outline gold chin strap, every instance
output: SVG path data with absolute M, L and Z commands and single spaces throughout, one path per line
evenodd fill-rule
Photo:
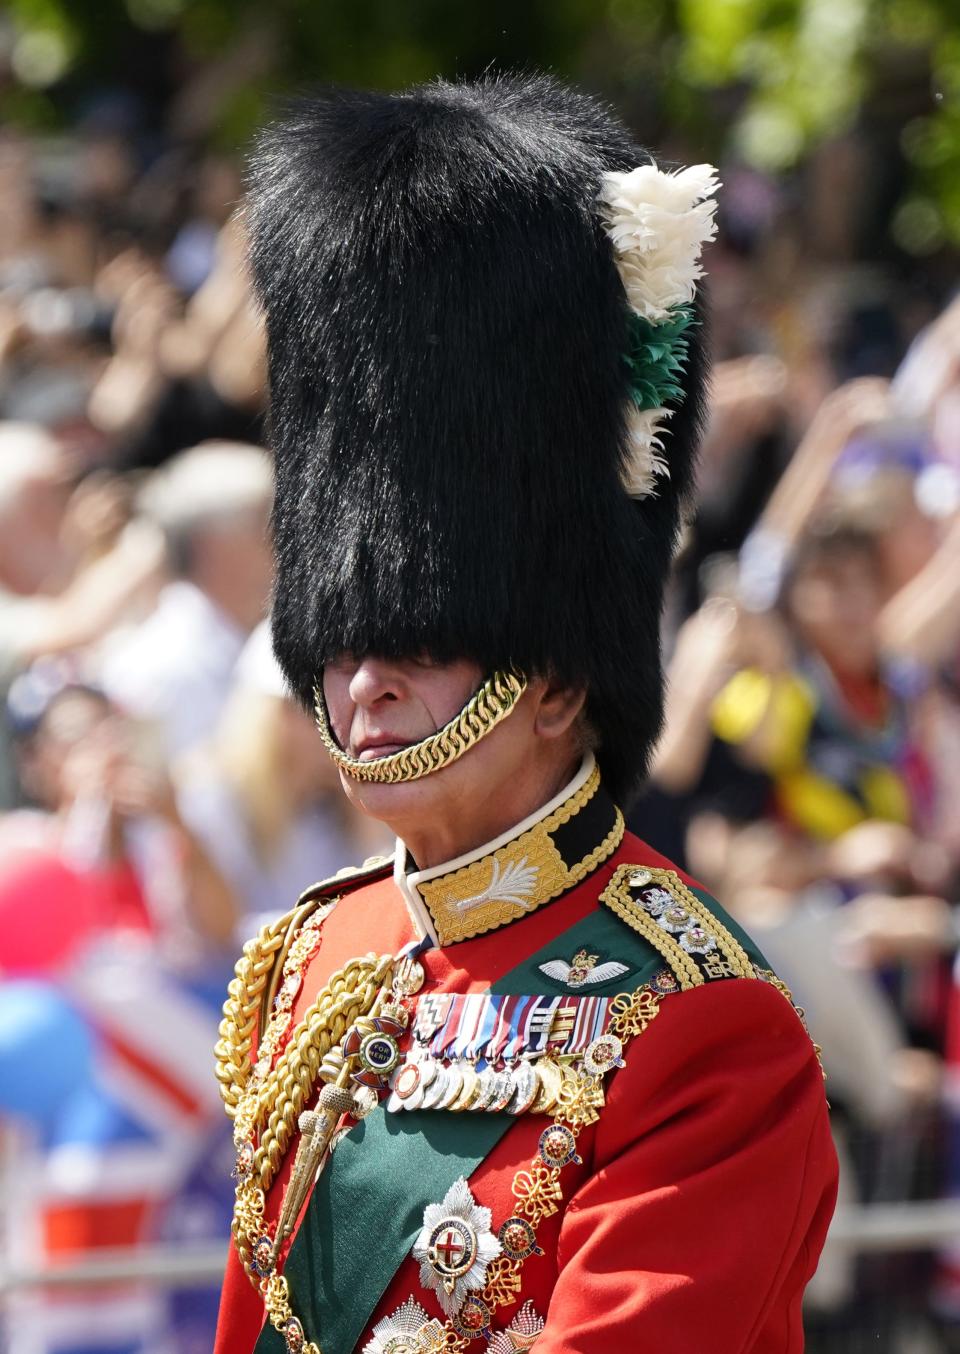
M 324 746 L 339 769 L 357 780 L 378 783 L 393 784 L 413 781 L 443 769 L 455 762 L 510 715 L 526 688 L 526 678 L 514 672 L 498 671 L 491 676 L 471 698 L 459 713 L 442 728 L 419 742 L 387 756 L 365 761 L 354 757 L 342 749 L 333 736 L 320 682 L 314 686 L 316 722 Z

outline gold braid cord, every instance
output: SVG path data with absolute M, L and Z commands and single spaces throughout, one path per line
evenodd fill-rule
M 315 1087 L 321 1063 L 333 1046 L 339 1043 L 353 1023 L 369 1011 L 392 971 L 394 959 L 391 955 L 356 958 L 334 974 L 306 1013 L 294 1034 L 286 1051 L 265 1081 L 259 1097 L 261 1106 L 270 1106 L 268 1122 L 262 1132 L 254 1163 L 254 1173 L 264 1189 L 268 1189 L 281 1165 L 302 1112 Z
M 235 968 L 235 976 L 230 982 L 215 1050 L 216 1064 L 215 1073 L 228 1116 L 233 1119 L 252 1065 L 250 1056 L 254 1034 L 258 1026 L 263 995 L 275 965 L 278 952 L 284 944 L 293 915 L 289 912 L 278 920 L 263 927 L 257 936 L 247 942 Z
M 366 761 L 354 757 L 341 748 L 332 732 L 320 682 L 314 686 L 316 721 L 323 745 L 339 769 L 356 780 L 389 784 L 413 781 L 451 765 L 511 714 L 526 688 L 526 678 L 513 672 L 499 671 L 486 681 L 459 713 L 441 729 L 419 742 L 390 755 Z
M 393 956 L 371 956 L 353 960 L 333 975 L 296 1028 L 283 1055 L 262 1083 L 243 1095 L 235 1115 L 235 1142 L 240 1145 L 260 1130 L 248 1173 L 238 1182 L 233 1228 L 238 1254 L 253 1284 L 262 1289 L 261 1277 L 251 1264 L 253 1245 L 264 1230 L 265 1197 L 282 1164 L 298 1126 L 299 1117 L 313 1095 L 323 1059 L 357 1020 L 370 1010 L 393 969 Z
M 265 1230 L 264 1215 L 266 1195 L 280 1168 L 298 1126 L 299 1117 L 313 1096 L 323 1063 L 343 1038 L 347 1030 L 370 1011 L 393 971 L 394 956 L 369 954 L 353 960 L 332 975 L 291 1034 L 275 1064 L 266 1071 L 253 1067 L 253 1046 L 268 985 L 280 955 L 291 951 L 291 921 L 308 910 L 301 907 L 268 925 L 246 945 L 229 987 L 216 1050 L 216 1075 L 227 1112 L 234 1122 L 234 1140 L 239 1152 L 249 1153 L 244 1170 L 239 1172 L 232 1230 L 240 1259 L 254 1284 L 263 1290 L 262 1278 L 252 1264 L 252 1247 Z
M 301 934 L 305 923 L 320 913 L 325 917 L 339 901 L 339 896 L 331 900 L 311 899 L 304 903 L 299 902 L 288 916 L 290 920 L 285 936 L 275 958 L 273 969 L 261 998 L 260 1012 L 258 1024 L 258 1049 L 262 1045 L 279 986 L 283 980 L 287 959 Z

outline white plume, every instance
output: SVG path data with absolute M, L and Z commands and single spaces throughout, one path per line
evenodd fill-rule
M 665 408 L 658 408 L 640 411 L 632 403 L 628 412 L 628 458 L 622 473 L 622 482 L 628 494 L 635 498 L 643 498 L 656 493 L 656 481 L 658 476 L 669 476 L 669 467 L 663 455 L 664 446 L 661 435 L 665 430 L 665 421 L 672 416 L 673 411 Z
M 662 171 L 652 162 L 626 173 L 609 171 L 603 175 L 600 197 L 606 230 L 614 248 L 618 268 L 631 308 L 653 324 L 663 323 L 672 308 L 692 302 L 697 282 L 704 272 L 699 262 L 703 246 L 716 236 L 716 202 L 711 198 L 720 186 L 714 167 L 704 164 L 670 172 Z

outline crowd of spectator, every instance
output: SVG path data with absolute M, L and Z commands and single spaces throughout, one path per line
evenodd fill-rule
M 165 1289 L 141 1283 L 53 1291 L 35 1282 L 44 1268 L 132 1248 L 225 1242 L 232 1194 L 230 1138 L 212 1074 L 212 1046 L 233 959 L 264 917 L 288 909 L 304 886 L 389 844 L 350 810 L 308 716 L 287 699 L 264 623 L 272 568 L 267 537 L 273 467 L 262 447 L 264 340 L 247 285 L 236 173 L 228 163 L 207 159 L 195 177 L 160 157 L 144 169 L 123 137 L 92 135 L 60 147 L 7 135 L 0 142 L 0 174 L 5 208 L 0 245 L 0 1063 L 0 1132 L 5 1270 L 15 1282 L 2 1315 L 6 1348 L 23 1353 L 137 1351 L 208 1354 L 218 1285 Z
M 4 134 L 0 151 L 0 702 L 0 1152 L 5 1272 L 21 1276 L 1 1319 L 13 1354 L 200 1353 L 209 1349 L 217 1291 L 126 1282 L 109 1290 L 38 1287 L 39 1271 L 107 1249 L 224 1241 L 228 1230 L 230 1149 L 210 1066 L 218 1010 L 234 955 L 261 918 L 288 908 L 305 885 L 388 845 L 348 808 L 308 716 L 287 699 L 268 641 L 270 459 L 264 448 L 264 340 L 246 277 L 238 169 L 225 157 L 143 153 L 123 135 L 97 132 L 52 142 Z M 960 306 L 887 289 L 857 313 L 855 288 L 805 269 L 775 185 L 734 172 L 712 260 L 716 370 L 698 502 L 686 529 L 664 632 L 670 687 L 665 732 L 631 827 L 702 880 L 750 930 L 803 1007 L 822 1051 L 847 1203 L 960 1195 L 960 990 L 954 982 L 960 818 Z M 960 1327 L 960 1252 L 866 1258 L 832 1245 L 808 1297 L 812 1351 L 949 1349 Z
M 764 354 L 721 362 L 703 455 L 703 483 L 714 491 L 692 523 L 676 576 L 669 653 L 667 717 L 647 793 L 633 813 L 633 826 L 715 892 L 752 934 L 802 1006 L 822 1055 L 841 1170 L 841 1203 L 866 1205 L 953 1196 L 958 1188 L 956 1085 L 960 1004 L 953 971 L 958 944 L 958 754 L 960 743 L 960 453 L 952 414 L 960 387 L 960 310 L 956 301 L 909 339 L 895 373 L 830 383 L 810 409 L 799 410 L 791 372 Z M 808 1295 L 808 1346 L 812 1351 L 935 1350 L 958 1348 L 960 1253 L 866 1256 L 830 1243 Z M 757 512 L 742 513 L 746 466 L 786 443 L 787 454 Z

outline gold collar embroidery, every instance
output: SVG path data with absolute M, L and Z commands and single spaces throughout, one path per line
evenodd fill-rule
M 616 850 L 624 834 L 624 817 L 601 788 L 599 771 L 591 754 L 586 758 L 574 780 L 554 799 L 516 828 L 468 855 L 426 871 L 405 873 L 406 851 L 398 842 L 395 872 L 396 881 L 420 929 L 442 946 L 484 934 L 528 915 L 578 884 Z

